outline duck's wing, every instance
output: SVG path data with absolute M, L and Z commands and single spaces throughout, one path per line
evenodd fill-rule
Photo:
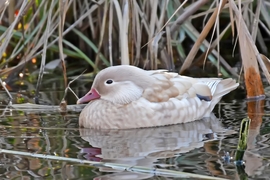
M 202 100 L 209 101 L 212 99 L 212 95 L 211 88 L 205 83 L 199 81 L 198 79 L 185 76 L 182 76 L 178 75 L 180 74 L 161 71 L 157 71 L 151 71 L 151 74 L 150 74 L 153 78 L 153 82 L 151 87 L 146 88 L 143 93 L 143 97 L 151 102 L 165 102 L 169 100 L 171 98 L 175 98 L 181 100 L 185 98 L 192 98 L 197 97 Z

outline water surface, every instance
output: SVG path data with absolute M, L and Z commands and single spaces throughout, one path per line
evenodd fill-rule
M 102 162 L 118 163 L 130 166 L 138 166 L 165 169 L 230 179 L 236 179 L 246 177 L 250 179 L 263 179 L 269 177 L 269 162 L 268 157 L 270 156 L 269 139 L 270 122 L 269 115 L 269 97 L 263 103 L 262 112 L 255 111 L 252 115 L 256 120 L 251 127 L 247 151 L 244 157 L 245 165 L 237 169 L 233 160 L 236 151 L 238 140 L 238 133 L 241 120 L 247 116 L 247 103 L 242 90 L 237 90 L 224 98 L 215 108 L 211 117 L 189 123 L 163 127 L 128 130 L 102 130 L 78 129 L 78 117 L 80 108 L 72 110 L 67 113 L 60 113 L 57 108 L 40 109 L 24 108 L 15 109 L 6 107 L 6 96 L 3 91 L 0 122 L 0 148 L 14 151 L 74 158 Z M 0 153 L 0 179 L 118 179 L 174 179 L 174 177 L 164 177 L 150 173 L 140 173 L 118 170 L 102 166 L 96 166 L 66 161 L 46 159 L 7 153 Z M 51 105 L 58 105 L 63 95 L 63 90 L 52 91 L 45 88 L 41 93 L 41 103 Z M 14 99 L 13 104 L 32 102 L 32 97 L 28 90 L 20 93 L 13 93 Z M 69 103 L 74 104 L 76 99 L 69 94 Z M 87 89 L 83 89 L 77 94 L 83 94 Z

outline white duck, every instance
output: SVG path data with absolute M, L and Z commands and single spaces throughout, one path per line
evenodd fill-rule
M 80 127 L 101 129 L 121 129 L 138 128 L 160 126 L 189 122 L 209 116 L 214 107 L 220 100 L 222 96 L 237 88 L 238 84 L 232 79 L 204 78 L 193 78 L 180 75 L 176 73 L 166 72 L 166 70 L 155 70 L 147 71 L 134 66 L 124 65 L 107 67 L 98 73 L 93 83 L 91 90 L 76 102 L 79 103 L 90 102 L 82 111 L 79 118 L 79 123 Z

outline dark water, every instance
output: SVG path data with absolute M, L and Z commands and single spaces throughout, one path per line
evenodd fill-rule
M 0 149 L 37 154 L 44 154 L 45 159 L 27 155 L 10 154 L 5 152 L 0 154 L 0 179 L 118 179 L 175 179 L 171 177 L 156 175 L 154 171 L 150 173 L 139 173 L 119 170 L 103 166 L 94 166 L 78 162 L 62 161 L 60 157 L 74 158 L 100 162 L 105 162 L 129 165 L 129 167 L 137 165 L 152 168 L 165 169 L 230 179 L 268 179 L 270 170 L 269 165 L 270 147 L 269 133 L 270 129 L 269 108 L 270 98 L 265 99 L 262 114 L 255 113 L 258 122 L 253 125 L 249 135 L 248 148 L 244 157 L 245 165 L 237 169 L 233 159 L 236 151 L 238 140 L 238 133 L 241 120 L 247 116 L 247 103 L 242 90 L 237 90 L 224 98 L 216 107 L 211 117 L 190 123 L 157 128 L 126 130 L 101 130 L 79 129 L 78 124 L 79 109 L 71 110 L 66 114 L 61 113 L 50 105 L 46 108 L 32 108 L 26 109 L 22 107 L 12 108 L 6 108 L 5 102 L 6 96 L 2 91 L 1 102 L 2 100 L 0 123 Z M 54 85 L 46 85 L 41 93 L 41 103 L 58 105 L 63 95 L 63 90 L 49 90 Z M 32 96 L 31 91 L 22 91 L 18 93 L 13 93 L 13 104 L 32 102 Z M 70 93 L 68 97 L 70 104 L 74 104 L 76 100 Z M 86 89 L 77 88 L 76 94 L 83 93 Z M 45 155 L 59 156 L 58 160 L 51 159 Z

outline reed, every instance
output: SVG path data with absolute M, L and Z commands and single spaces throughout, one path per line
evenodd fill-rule
M 26 63 L 30 63 L 33 58 L 37 59 L 37 63 L 40 67 L 39 79 L 36 87 L 37 93 L 41 83 L 45 65 L 52 60 L 59 58 L 62 65 L 64 81 L 67 87 L 67 72 L 70 63 L 76 61 L 81 66 L 88 65 L 89 71 L 96 72 L 105 67 L 118 64 L 130 64 L 149 69 L 165 68 L 172 71 L 179 71 L 183 73 L 195 67 L 202 69 L 216 66 L 216 76 L 231 77 L 237 78 L 243 75 L 234 66 L 239 62 L 243 63 L 245 79 L 249 82 L 248 76 L 249 72 L 248 67 L 254 67 L 257 75 L 253 82 L 261 82 L 259 66 L 261 68 L 266 78 L 270 82 L 269 70 L 268 49 L 265 36 L 270 36 L 270 23 L 269 18 L 270 3 L 266 1 L 234 1 L 230 0 L 218 1 L 201 0 L 193 1 L 164 0 L 160 1 L 126 0 L 94 1 L 82 0 L 78 1 L 72 0 L 63 1 L 55 0 L 51 1 L 33 0 L 26 0 L 20 1 L 10 0 L 8 4 L 1 1 L 0 16 L 1 23 L 0 28 L 0 75 L 5 76 L 19 72 L 24 69 Z M 246 82 L 248 97 L 256 97 L 264 94 L 261 83 L 256 85 L 260 90 L 254 94 L 249 90 L 251 86 Z M 220 46 L 228 41 L 233 43 L 228 47 Z M 241 60 L 235 57 L 235 53 L 241 53 Z M 75 72 L 75 76 L 82 72 Z
M 13 154 L 17 155 L 30 157 L 44 159 L 49 160 L 53 160 L 71 162 L 82 165 L 83 164 L 90 166 L 99 167 L 103 167 L 110 168 L 114 170 L 122 171 L 126 171 L 139 173 L 143 173 L 152 174 L 155 176 L 169 177 L 190 178 L 194 179 L 194 178 L 198 179 L 215 180 L 226 180 L 225 178 L 221 178 L 203 175 L 195 174 L 184 172 L 165 169 L 156 168 L 140 166 L 132 166 L 124 164 L 113 163 L 105 162 L 100 162 L 85 160 L 83 160 L 75 158 L 63 157 L 51 155 L 32 153 L 17 151 L 12 150 L 0 149 L 0 153 Z

